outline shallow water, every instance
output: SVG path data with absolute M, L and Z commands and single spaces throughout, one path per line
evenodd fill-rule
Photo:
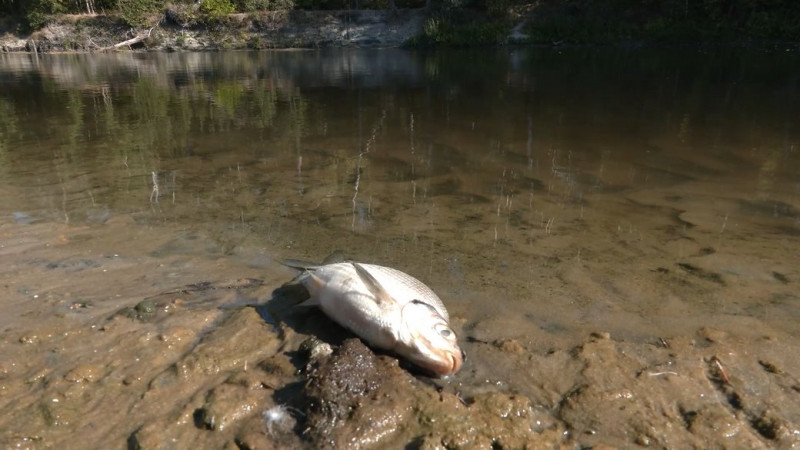
M 357 260 L 397 267 L 427 282 L 443 299 L 471 357 L 458 379 L 463 389 L 476 391 L 497 385 L 525 393 L 518 362 L 482 356 L 481 343 L 512 338 L 535 353 L 573 345 L 595 330 L 632 343 L 653 342 L 710 327 L 747 339 L 768 336 L 796 345 L 800 336 L 800 290 L 800 55 L 781 51 L 675 50 L 513 49 L 417 53 L 400 50 L 361 50 L 163 54 L 64 55 L 0 55 L 0 237 L 3 347 L 9 356 L 0 373 L 29 380 L 50 370 L 68 372 L 77 358 L 125 349 L 119 341 L 98 340 L 61 361 L 54 350 L 25 361 L 19 343 L 44 342 L 93 327 L 121 308 L 187 284 L 255 278 L 274 289 L 293 275 L 276 261 L 286 258 L 320 260 L 337 249 Z M 191 321 L 213 324 L 220 304 L 233 295 L 199 306 Z M 37 394 L 11 390 L 10 406 L 30 404 Z

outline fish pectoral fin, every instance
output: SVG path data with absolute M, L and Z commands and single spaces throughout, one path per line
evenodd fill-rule
M 351 264 L 353 265 L 357 273 L 367 288 L 373 295 L 376 301 L 380 305 L 392 304 L 397 302 L 364 267 L 358 263 L 352 262 Z
M 322 265 L 332 264 L 339 263 L 348 262 L 349 260 L 345 255 L 343 251 L 339 250 L 335 250 L 323 260 Z

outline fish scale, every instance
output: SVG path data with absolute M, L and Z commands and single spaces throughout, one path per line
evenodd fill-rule
M 388 267 L 369 264 L 360 264 L 379 281 L 386 291 L 390 292 L 402 306 L 413 300 L 419 300 L 431 306 L 447 321 L 449 321 L 449 315 L 441 299 L 427 286 L 415 278 L 401 271 Z M 363 281 L 359 279 L 356 275 L 352 265 L 348 263 L 342 263 L 343 266 L 349 266 L 349 271 L 346 267 L 340 270 L 346 270 L 353 275 L 360 284 L 364 285 Z

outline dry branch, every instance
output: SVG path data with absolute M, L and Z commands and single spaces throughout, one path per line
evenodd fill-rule
M 149 38 L 152 32 L 161 22 L 165 18 L 162 15 L 157 22 L 150 28 L 145 31 L 137 33 L 135 37 L 109 46 L 98 49 L 98 51 L 106 51 L 120 48 L 121 47 L 130 46 L 145 40 Z

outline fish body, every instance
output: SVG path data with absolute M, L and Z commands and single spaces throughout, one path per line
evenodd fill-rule
M 316 305 L 333 320 L 353 332 L 374 347 L 394 352 L 422 368 L 440 376 L 449 375 L 459 370 L 463 362 L 463 353 L 460 348 L 455 334 L 449 326 L 449 315 L 442 302 L 432 290 L 415 278 L 398 270 L 378 265 L 344 262 L 317 266 L 286 264 L 306 271 L 294 280 L 300 283 L 308 290 L 310 297 L 306 304 Z

